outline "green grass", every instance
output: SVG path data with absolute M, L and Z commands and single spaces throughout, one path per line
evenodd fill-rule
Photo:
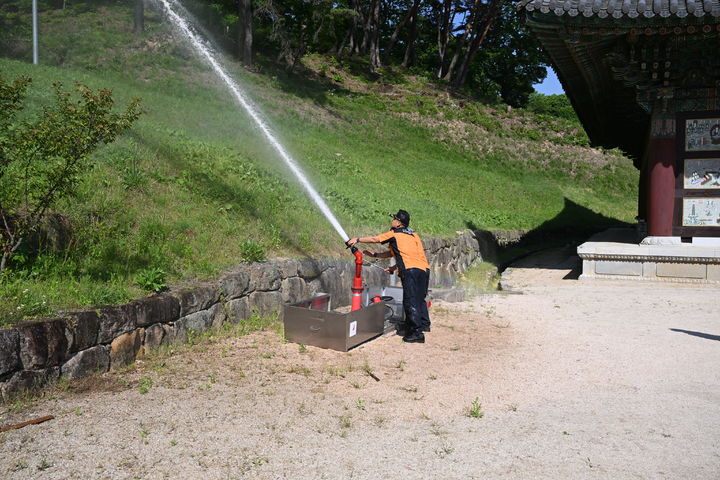
M 0 58 L 0 73 L 9 80 L 23 74 L 33 77 L 26 115 L 32 115 L 51 99 L 51 84 L 58 81 L 70 88 L 76 80 L 95 88 L 112 88 L 119 107 L 140 96 L 145 113 L 128 134 L 94 154 L 96 166 L 75 198 L 57 205 L 56 210 L 71 218 L 74 239 L 68 251 L 16 257 L 9 275 L 0 284 L 0 324 L 68 308 L 122 302 L 143 294 L 142 272 L 164 272 L 162 284 L 215 277 L 226 268 L 241 262 L 277 256 L 347 255 L 341 240 L 302 192 L 257 129 L 203 64 L 149 11 L 144 36 L 133 36 L 130 6 L 106 2 L 99 8 L 85 3 L 44 12 L 40 66 L 27 63 L 27 30 L 16 30 L 18 48 L 0 54 L 22 59 Z M 632 221 L 635 212 L 637 172 L 619 152 L 589 149 L 583 132 L 570 120 L 492 107 L 449 96 L 430 80 L 389 71 L 384 80 L 396 82 L 394 95 L 384 95 L 351 64 L 343 70 L 330 59 L 313 56 L 306 58 L 307 70 L 292 75 L 261 60 L 256 72 L 248 72 L 229 60 L 226 66 L 268 118 L 276 134 L 299 161 L 350 236 L 378 233 L 387 227 L 387 213 L 402 207 L 413 214 L 413 226 L 424 235 L 451 236 L 465 228 L 504 229 L 556 228 L 571 225 L 608 225 Z M 317 73 L 325 63 L 327 77 Z
M 139 380 L 139 383 L 138 390 L 141 394 L 145 394 L 149 392 L 153 384 L 152 378 L 148 377 L 144 377 Z
M 471 418 L 475 418 L 479 419 L 484 417 L 484 412 L 482 409 L 482 405 L 479 401 L 478 396 L 471 403 L 470 407 L 468 407 L 466 411 L 466 415 Z

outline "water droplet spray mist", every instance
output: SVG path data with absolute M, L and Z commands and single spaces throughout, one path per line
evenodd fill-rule
M 257 110 L 248 99 L 233 79 L 228 75 L 220 64 L 208 43 L 203 42 L 191 28 L 186 20 L 175 11 L 183 8 L 174 0 L 155 0 L 163 6 L 172 24 L 177 28 L 188 38 L 195 49 L 211 66 L 214 71 L 227 86 L 237 101 L 250 116 L 282 159 L 298 180 L 309 196 L 345 242 L 350 239 L 323 199 L 313 187 L 302 170 L 297 163 L 288 153 L 275 137 L 270 129 Z

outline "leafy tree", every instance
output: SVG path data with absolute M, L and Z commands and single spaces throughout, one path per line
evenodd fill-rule
M 45 213 L 60 199 L 71 196 L 93 165 L 89 155 L 101 144 L 110 143 L 140 116 L 139 99 L 133 100 L 121 114 L 112 113 L 113 102 L 111 90 L 93 91 L 84 85 L 76 84 L 80 99 L 73 101 L 70 93 L 63 91 L 60 84 L 54 84 L 55 98 L 54 104 L 44 107 L 40 119 L 15 121 L 16 114 L 21 110 L 30 78 L 20 78 L 9 84 L 0 76 L 0 246 L 2 253 L 0 273 L 6 268 L 8 259 L 17 251 L 29 234 L 36 230 Z
M 353 25 L 359 22 L 360 15 L 352 9 L 347 8 L 341 3 L 337 3 L 327 0 L 311 0 L 300 2 L 293 0 L 257 0 L 256 14 L 260 23 L 265 25 L 270 31 L 268 38 L 272 43 L 271 48 L 277 52 L 277 61 L 284 61 L 291 70 L 308 51 L 327 52 L 336 52 L 343 49 L 350 38 L 343 38 L 344 31 L 343 26 Z
M 580 122 L 575 111 L 566 95 L 546 95 L 535 93 L 530 96 L 530 100 L 527 109 L 538 114 L 555 116 L 579 124 Z
M 523 107 L 528 104 L 530 96 L 534 91 L 533 85 L 545 78 L 547 61 L 545 54 L 520 20 L 513 4 L 509 3 L 504 6 L 489 31 L 482 50 L 478 52 L 475 62 L 471 67 L 472 80 L 468 86 L 485 92 L 494 91 L 504 102 L 514 107 Z
M 463 26 L 457 29 L 459 34 L 456 42 L 455 53 L 445 71 L 443 79 L 451 82 L 455 87 L 463 86 L 466 82 L 474 60 L 480 51 L 492 27 L 504 6 L 508 3 L 503 0 L 471 0 L 464 8 L 465 16 L 463 20 Z
M 252 64 L 254 51 L 272 55 L 292 69 L 308 51 L 336 55 L 340 59 L 348 55 L 367 56 L 369 69 L 374 72 L 381 66 L 413 67 L 416 71 L 426 71 L 456 88 L 465 87 L 482 97 L 493 99 L 499 98 L 513 106 L 525 106 L 533 90 L 532 85 L 545 77 L 547 58 L 521 21 L 514 2 L 506 0 L 208 0 L 191 0 L 190 4 L 206 25 L 217 30 L 221 28 L 224 40 L 234 42 L 240 58 L 248 65 Z

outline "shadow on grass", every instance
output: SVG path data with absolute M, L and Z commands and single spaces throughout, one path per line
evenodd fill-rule
M 456 100 L 464 107 L 466 103 L 479 103 L 491 108 L 499 106 L 498 99 L 479 95 L 477 91 L 469 87 L 457 88 L 447 82 L 426 73 L 419 73 L 395 64 L 386 64 L 371 72 L 368 58 L 360 56 L 351 57 L 334 58 L 328 57 L 320 61 L 327 65 L 326 73 L 318 72 L 299 63 L 292 69 L 285 68 L 273 60 L 267 58 L 258 60 L 257 64 L 263 76 L 272 79 L 277 88 L 290 95 L 313 101 L 316 106 L 323 109 L 330 115 L 342 120 L 349 120 L 332 108 L 331 96 L 338 97 L 354 96 L 361 97 L 375 93 L 388 93 L 400 90 L 413 77 L 422 76 L 431 86 L 430 91 L 435 90 Z M 335 79 L 335 71 L 352 76 L 357 81 L 366 83 L 367 91 L 353 90 Z
M 188 188 L 191 188 L 192 193 L 216 204 L 230 204 L 235 211 L 243 211 L 252 219 L 261 224 L 268 221 L 268 216 L 259 206 L 265 201 L 263 193 L 255 189 L 244 189 L 237 185 L 232 185 L 225 180 L 222 175 L 209 170 L 205 166 L 199 165 L 179 155 L 167 155 L 174 167 L 180 172 L 184 172 L 189 184 Z M 298 243 L 295 235 L 288 235 L 282 230 L 278 232 L 283 243 L 290 246 L 301 255 L 306 256 L 306 250 Z
M 535 229 L 525 232 L 490 232 L 478 229 L 474 222 L 466 222 L 466 226 L 473 231 L 481 246 L 481 254 L 492 261 L 501 272 L 511 265 L 523 268 L 556 269 L 569 269 L 570 273 L 563 278 L 568 279 L 577 279 L 581 272 L 580 260 L 576 253 L 576 247 L 592 235 L 611 227 L 633 227 L 629 223 L 600 214 L 565 197 L 563 209 L 553 218 L 545 222 Z M 546 250 L 549 252 L 542 254 L 538 253 Z
M 293 70 L 281 68 L 273 62 L 266 62 L 262 64 L 263 75 L 271 77 L 280 89 L 286 93 L 298 97 L 312 100 L 317 104 L 325 107 L 329 102 L 328 92 L 332 91 L 332 95 L 345 96 L 353 94 L 352 92 L 330 78 L 319 75 L 313 71 L 301 65 L 296 66 Z
M 208 216 L 216 214 L 218 207 L 243 213 L 246 218 L 260 225 L 267 224 L 272 214 L 266 205 L 268 196 L 273 194 L 262 187 L 262 177 L 259 181 L 261 187 L 250 188 L 238 182 L 232 183 L 227 180 L 222 171 L 216 171 L 202 162 L 196 162 L 194 157 L 179 146 L 164 143 L 153 135 L 139 135 L 131 131 L 130 135 L 139 143 L 165 157 L 176 174 L 171 176 L 169 181 L 186 190 L 201 203 L 208 205 Z M 116 276 L 120 278 L 133 278 L 138 272 L 151 267 L 158 267 L 168 272 L 173 272 L 169 265 L 173 260 L 169 238 L 179 233 L 166 225 L 157 224 L 149 226 L 148 239 L 139 243 L 143 248 L 126 249 L 124 238 L 104 240 L 102 250 L 97 259 L 84 267 L 84 275 L 91 280 L 107 281 Z M 281 243 L 302 257 L 310 258 L 306 245 L 299 242 L 294 232 L 278 229 L 276 233 Z M 258 176 L 263 176 L 264 172 L 258 171 Z M 192 143 L 188 143 L 191 152 Z M 242 262 L 239 257 L 236 263 Z M 141 231 L 133 235 L 141 235 Z

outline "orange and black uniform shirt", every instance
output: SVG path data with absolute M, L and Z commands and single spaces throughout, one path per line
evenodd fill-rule
M 418 234 L 409 228 L 394 228 L 387 232 L 375 237 L 383 244 L 387 244 L 396 260 L 397 267 L 401 273 L 408 269 L 417 268 L 424 270 L 430 269 L 426 258 L 421 240 Z

